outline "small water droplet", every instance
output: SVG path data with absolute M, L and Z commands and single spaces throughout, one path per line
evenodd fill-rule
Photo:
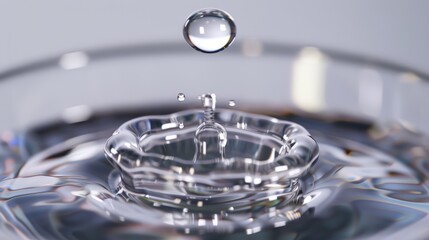
M 202 52 L 209 53 L 213 53 L 218 52 L 228 47 L 233 41 L 236 35 L 236 27 L 233 18 L 227 13 L 221 10 L 215 9 L 204 9 L 194 13 L 190 16 L 188 18 L 184 25 L 183 31 L 184 37 L 190 46 Z
M 185 94 L 184 93 L 180 93 L 177 95 L 177 99 L 179 102 L 183 102 L 186 98 Z
M 230 100 L 228 104 L 228 105 L 232 107 L 236 106 L 236 102 L 234 100 Z

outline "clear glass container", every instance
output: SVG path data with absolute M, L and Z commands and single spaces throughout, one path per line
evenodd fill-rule
M 236 109 L 275 114 L 294 111 L 302 113 L 354 117 L 380 123 L 400 123 L 424 132 L 429 131 L 426 123 L 429 119 L 429 112 L 425 110 L 424 103 L 428 101 L 428 82 L 425 74 L 382 61 L 344 54 L 338 52 L 303 46 L 293 46 L 255 41 L 236 42 L 226 51 L 215 54 L 205 54 L 193 51 L 184 43 L 160 43 L 73 52 L 32 63 L 0 73 L 0 97 L 3 104 L 3 116 L 0 120 L 1 129 L 22 129 L 56 120 L 71 122 L 79 122 L 99 113 L 110 113 L 132 109 L 153 109 L 161 106 L 173 108 L 183 108 L 197 104 L 196 97 L 205 92 L 212 92 L 217 94 L 219 100 L 218 107 L 228 108 L 228 100 L 236 100 Z M 185 93 L 188 99 L 185 103 L 177 102 L 176 97 L 179 91 Z
M 429 79 L 425 74 L 387 62 L 306 46 L 296 46 L 252 40 L 235 42 L 227 49 L 214 55 L 197 52 L 182 42 L 149 43 L 138 45 L 76 51 L 25 65 L 0 73 L 0 100 L 2 104 L 2 115 L 0 119 L 1 165 L 0 198 L 4 207 L 0 214 L 5 220 L 0 225 L 0 233 L 10 238 L 21 236 L 29 238 L 84 238 L 88 239 L 148 237 L 177 238 L 189 236 L 199 238 L 243 239 L 252 234 L 265 239 L 277 237 L 304 239 L 313 237 L 330 238 L 378 238 L 382 236 L 406 237 L 412 232 L 418 238 L 425 233 L 417 231 L 427 219 L 428 185 L 428 154 L 429 112 L 424 104 L 429 101 Z M 179 193 L 191 202 L 196 199 L 194 209 L 183 208 L 186 200 L 172 197 L 161 203 L 150 195 L 129 194 L 121 182 L 133 185 L 132 179 L 124 180 L 128 175 L 120 173 L 127 165 L 112 166 L 104 155 L 104 148 L 116 155 L 105 143 L 123 123 L 139 116 L 164 115 L 150 118 L 159 120 L 144 122 L 157 131 L 163 130 L 162 126 L 178 116 L 195 125 L 201 121 L 201 105 L 197 97 L 204 93 L 217 93 L 220 123 L 234 126 L 235 122 L 224 118 L 236 110 L 270 116 L 254 125 L 261 133 L 268 123 L 284 119 L 302 124 L 320 145 L 320 160 L 305 162 L 312 166 L 307 175 L 287 182 L 294 195 L 278 205 L 277 196 L 264 196 L 264 201 L 250 206 L 251 212 L 237 213 L 222 201 L 222 212 L 197 212 L 214 192 L 204 190 L 202 197 L 188 198 L 184 193 L 197 191 L 191 187 Z M 281 155 L 282 144 L 276 144 L 276 156 Z M 185 93 L 185 101 L 178 101 L 178 93 Z M 152 150 L 159 154 L 155 138 Z M 168 195 L 168 186 L 158 191 Z M 254 156 L 270 157 L 255 151 Z M 216 180 L 217 175 L 212 175 L 205 180 Z M 195 109 L 190 111 L 169 115 L 177 111 Z M 121 159 L 115 158 L 111 162 L 121 163 Z M 167 180 L 180 176 L 180 171 Z M 244 206 L 250 201 L 243 196 Z M 236 148 L 229 152 L 240 153 Z

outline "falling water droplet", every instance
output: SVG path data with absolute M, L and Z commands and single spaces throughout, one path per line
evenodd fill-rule
M 179 102 L 183 102 L 186 98 L 185 94 L 184 93 L 180 93 L 177 95 L 177 99 Z
M 236 106 L 236 104 L 235 100 L 230 100 L 228 104 L 228 105 L 232 107 Z
M 193 13 L 187 20 L 184 25 L 183 31 L 184 37 L 190 46 L 202 52 L 209 53 L 213 53 L 218 52 L 228 47 L 233 41 L 236 35 L 236 27 L 233 18 L 227 13 L 221 10 L 215 9 L 205 9 Z

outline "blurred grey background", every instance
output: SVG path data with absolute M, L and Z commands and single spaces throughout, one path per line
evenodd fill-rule
M 308 1 L 260 1 L 238 0 L 231 1 L 221 0 L 146 1 L 140 0 L 114 1 L 99 0 L 85 1 L 62 1 L 52 0 L 30 1 L 13 1 L 1 0 L 0 5 L 0 71 L 26 63 L 67 52 L 78 50 L 157 41 L 181 41 L 185 44 L 182 37 L 182 26 L 187 16 L 198 9 L 210 7 L 221 8 L 232 14 L 238 24 L 238 39 L 255 39 L 276 41 L 284 43 L 314 45 L 361 55 L 388 60 L 397 64 L 408 66 L 427 73 L 429 69 L 429 13 L 429 0 L 394 1 L 390 0 L 370 0 L 348 1 L 338 0 Z
M 97 110 L 111 110 L 167 104 L 174 107 L 177 102 L 175 98 L 178 92 L 186 92 L 191 99 L 204 92 L 214 92 L 222 100 L 235 99 L 240 109 L 273 108 L 284 110 L 291 106 L 312 112 L 328 110 L 335 114 L 350 113 L 380 121 L 399 121 L 419 128 L 429 133 L 429 114 L 424 103 L 429 102 L 429 84 L 422 80 L 429 72 L 429 1 L 421 0 L 398 1 L 386 0 L 368 0 L 350 1 L 338 0 L 306 1 L 198 0 L 168 1 L 163 0 L 151 1 L 134 0 L 120 1 L 95 0 L 89 1 L 64 1 L 50 0 L 28 1 L 12 1 L 0 0 L 0 75 L 11 69 L 41 60 L 61 56 L 59 62 L 50 63 L 54 67 L 19 75 L 3 74 L 11 81 L 2 81 L 0 85 L 0 101 L 2 105 L 2 116 L 0 120 L 0 129 L 24 127 L 51 119 L 62 119 L 69 122 L 83 121 Z M 363 57 L 363 59 L 379 59 L 405 67 L 400 70 L 391 71 L 367 64 L 352 64 L 327 58 L 316 49 L 305 49 L 297 56 L 270 57 L 266 55 L 254 58 L 237 55 L 228 55 L 228 50 L 218 54 L 202 54 L 190 48 L 183 38 L 182 28 L 187 16 L 202 8 L 218 8 L 229 12 L 235 19 L 238 31 L 234 47 L 240 48 L 240 43 L 257 42 L 320 47 Z M 153 56 L 146 58 L 112 58 L 107 61 L 94 61 L 85 54 L 85 50 L 137 45 L 151 46 L 155 43 L 175 43 L 183 45 L 186 54 L 166 54 L 161 57 Z

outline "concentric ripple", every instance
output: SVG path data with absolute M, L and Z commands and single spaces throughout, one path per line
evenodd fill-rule
M 427 225 L 429 213 L 428 169 L 429 142 L 426 137 L 397 126 L 380 130 L 367 125 L 347 124 L 337 124 L 316 119 L 295 117 L 290 119 L 306 126 L 319 144 L 319 158 L 297 182 L 290 180 L 290 186 L 300 187 L 294 200 L 283 199 L 280 194 L 259 202 L 248 203 L 249 208 L 235 208 L 233 204 L 242 201 L 245 207 L 247 195 L 234 193 L 230 207 L 226 211 L 227 201 L 223 200 L 224 207 L 210 209 L 212 202 L 199 201 L 188 203 L 180 197 L 170 199 L 171 204 L 155 196 L 135 191 L 124 184 L 121 172 L 106 160 L 104 151 L 107 135 L 87 135 L 61 142 L 35 155 L 19 167 L 19 171 L 10 173 L 11 165 L 19 162 L 14 150 L 1 152 L 6 161 L 1 166 L 3 177 L 0 183 L 0 232 L 4 239 L 213 239 L 246 239 L 250 233 L 257 239 L 420 239 L 428 235 Z M 39 135 L 33 135 L 38 144 L 45 144 L 59 138 L 63 127 L 51 132 L 45 131 Z M 225 193 L 193 194 L 209 200 L 211 195 L 221 195 Z M 75 129 L 82 130 L 82 125 L 74 125 Z M 189 190 L 173 190 L 180 193 Z M 290 188 L 287 192 L 293 194 Z
M 216 129 L 205 135 L 202 150 L 196 140 L 204 123 L 204 112 L 197 110 L 191 110 L 164 116 L 148 116 L 132 120 L 122 125 L 106 143 L 105 151 L 110 161 L 119 171 L 123 185 L 127 192 L 135 194 L 137 199 L 170 208 L 184 209 L 215 213 L 232 209 L 236 212 L 241 210 L 245 211 L 265 205 L 270 206 L 281 202 L 285 204 L 297 199 L 301 189 L 298 178 L 307 172 L 310 166 L 318 159 L 318 145 L 304 128 L 294 123 L 264 116 L 220 109 L 214 116 L 214 121 L 226 131 L 226 145 L 221 148 L 224 152 L 218 155 L 219 133 Z M 194 157 L 204 155 L 204 159 Z M 198 155 L 198 150 L 205 153 Z M 184 127 L 180 128 L 180 122 Z

